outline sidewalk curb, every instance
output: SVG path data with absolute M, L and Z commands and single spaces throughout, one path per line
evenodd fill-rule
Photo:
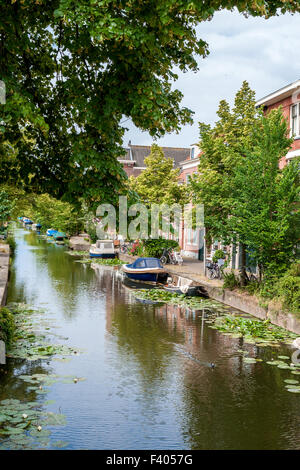
M 221 302 L 229 306 L 242 311 L 263 320 L 268 319 L 275 325 L 286 329 L 300 335 L 300 317 L 298 318 L 294 314 L 273 309 L 271 307 L 265 308 L 260 305 L 259 301 L 256 297 L 246 293 L 242 293 L 235 290 L 223 289 L 221 281 L 213 281 L 202 279 L 202 276 L 183 272 L 180 271 L 181 266 L 167 265 L 167 269 L 171 274 L 191 280 L 206 289 L 208 297 Z M 120 254 L 119 256 L 123 261 L 132 262 L 138 257 L 125 254 Z
M 0 244 L 0 306 L 4 306 L 6 301 L 7 291 L 9 272 L 9 266 L 10 250 L 9 245 L 4 244 Z

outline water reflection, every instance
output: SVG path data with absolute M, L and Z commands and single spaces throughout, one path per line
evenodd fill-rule
M 11 361 L 5 366 L 6 374 L 0 374 L 0 398 L 10 397 L 34 399 L 25 382 L 15 380 L 16 375 L 38 373 L 73 374 L 86 377 L 86 382 L 76 385 L 53 384 L 48 395 L 56 400 L 56 409 L 62 408 L 67 417 L 67 426 L 59 431 L 56 437 L 70 443 L 68 448 L 129 449 L 163 448 L 178 449 L 281 449 L 298 448 L 300 444 L 299 427 L 300 396 L 286 393 L 283 380 L 290 377 L 290 372 L 266 365 L 265 361 L 280 354 L 290 354 L 289 349 L 260 348 L 226 336 L 207 326 L 206 320 L 210 315 L 209 311 L 195 311 L 171 305 L 155 305 L 139 303 L 130 290 L 123 285 L 117 269 L 83 265 L 67 254 L 64 248 L 49 244 L 35 234 L 19 230 L 17 234 L 17 250 L 12 270 L 9 297 L 9 301 L 22 301 L 47 308 L 60 334 L 68 338 L 67 344 L 84 349 L 85 353 L 66 364 L 49 361 L 31 363 Z M 245 364 L 239 351 L 243 347 L 252 355 L 259 355 L 264 362 L 253 364 Z

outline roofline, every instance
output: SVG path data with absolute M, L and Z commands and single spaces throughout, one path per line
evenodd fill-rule
M 184 166 L 186 164 L 196 163 L 199 162 L 200 158 L 200 156 L 197 157 L 192 159 L 187 159 L 180 162 L 179 161 L 179 166 Z
M 191 149 L 187 147 L 181 148 L 177 147 L 159 146 L 163 149 L 181 150 L 191 151 L 189 150 Z M 131 143 L 130 148 L 132 148 L 136 147 L 140 148 L 151 149 L 151 145 L 132 145 Z
M 300 79 L 296 81 L 268 95 L 267 95 L 256 102 L 256 106 L 266 105 L 270 105 L 275 103 L 277 102 L 279 97 L 283 99 L 293 94 L 293 92 L 300 88 Z

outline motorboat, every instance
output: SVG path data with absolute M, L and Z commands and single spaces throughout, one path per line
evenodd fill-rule
M 169 292 L 176 294 L 188 296 L 196 296 L 209 297 L 205 287 L 196 283 L 191 280 L 177 275 L 167 278 L 167 284 L 163 285 L 163 289 Z
M 90 258 L 112 259 L 116 257 L 115 249 L 113 240 L 109 240 L 105 239 L 107 240 L 97 240 L 96 244 L 92 244 L 89 252 L 90 254 Z
M 151 282 L 156 283 L 165 283 L 168 277 L 168 273 L 164 267 L 159 259 L 147 257 L 148 258 L 140 258 L 136 259 L 133 263 L 124 265 L 121 268 L 121 269 L 129 279 L 137 281 Z
M 63 240 L 67 238 L 66 233 L 62 232 L 57 231 L 57 232 L 53 234 L 53 237 L 56 242 L 60 242 L 65 241 Z
M 204 287 L 200 286 L 190 286 L 186 285 L 182 286 L 166 285 L 167 286 L 163 286 L 163 289 L 169 292 L 176 294 L 190 296 L 203 296 L 207 297 L 207 292 L 206 292 Z
M 57 232 L 58 234 L 58 231 L 54 229 L 47 229 L 46 234 L 48 237 L 53 237 Z

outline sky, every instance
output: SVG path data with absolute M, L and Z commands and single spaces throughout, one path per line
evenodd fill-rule
M 183 127 L 179 134 L 174 133 L 168 134 L 155 142 L 162 146 L 179 147 L 187 147 L 199 141 L 198 121 L 213 124 L 217 118 L 216 113 L 220 99 L 225 99 L 232 105 L 236 93 L 240 88 L 244 80 L 248 81 L 251 87 L 256 93 L 257 100 L 295 81 L 300 79 L 300 14 L 292 15 L 287 14 L 266 20 L 262 18 L 246 18 L 237 12 L 222 11 L 217 13 L 211 21 L 202 23 L 197 29 L 198 37 L 205 40 L 209 46 L 210 53 L 206 59 L 198 58 L 199 71 L 183 73 L 177 71 L 179 77 L 174 86 L 184 94 L 182 105 L 194 111 L 194 124 Z M 127 146 L 129 140 L 136 145 L 151 145 L 153 140 L 149 134 L 138 130 L 129 119 L 122 125 L 128 128 L 124 137 L 124 146 Z

